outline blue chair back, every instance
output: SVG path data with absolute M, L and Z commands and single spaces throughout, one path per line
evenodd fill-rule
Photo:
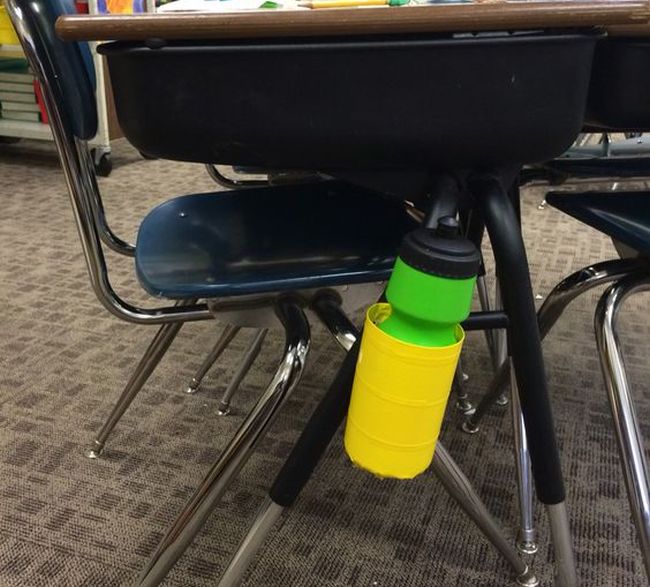
M 88 140 L 94 137 L 97 131 L 98 121 L 94 91 L 95 75 L 91 52 L 86 43 L 73 43 L 63 42 L 55 33 L 55 22 L 60 15 L 75 13 L 74 0 L 13 0 L 9 2 L 11 15 L 11 3 L 20 10 L 21 19 L 13 19 L 20 36 L 31 38 L 35 56 L 42 66 L 45 79 L 40 82 L 48 84 L 52 98 L 63 112 L 67 129 L 76 137 L 83 140 Z
M 73 0 L 3 0 L 31 67 L 41 83 L 53 133 L 66 183 L 93 290 L 104 307 L 116 316 L 131 322 L 143 324 L 161 324 L 181 321 L 211 319 L 211 314 L 206 304 L 144 308 L 136 307 L 118 296 L 110 283 L 102 242 L 121 254 L 134 255 L 133 247 L 116 238 L 106 224 L 92 159 L 88 147 L 88 142 L 97 133 L 98 121 L 94 90 L 95 78 L 90 51 L 86 44 L 62 42 L 56 34 L 55 25 L 59 16 L 74 12 Z

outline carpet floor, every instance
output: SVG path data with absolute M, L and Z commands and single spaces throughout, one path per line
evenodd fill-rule
M 219 399 L 253 331 L 242 332 L 207 377 L 201 392 L 191 397 L 182 392 L 222 328 L 213 321 L 186 325 L 111 437 L 103 458 L 92 461 L 83 452 L 113 405 L 155 329 L 120 322 L 100 306 L 91 290 L 66 193 L 64 179 L 51 144 L 25 141 L 16 145 L 0 145 L 0 298 L 2 322 L 0 340 L 0 587 L 106 587 L 132 584 L 160 538 L 224 446 L 273 373 L 282 348 L 282 332 L 271 331 L 261 355 L 235 397 L 233 414 L 222 419 L 215 414 Z M 338 434 L 296 506 L 282 518 L 246 576 L 245 586 L 375 587 L 494 586 L 512 584 L 508 568 L 448 496 L 430 472 L 410 482 L 382 481 L 350 466 Z M 634 587 L 646 584 L 629 510 L 593 335 L 593 313 L 599 291 L 574 301 L 543 345 L 565 475 L 577 563 L 584 586 Z M 314 325 L 313 347 L 305 377 L 295 394 L 198 537 L 163 583 L 169 587 L 212 587 L 261 502 L 275 474 L 341 361 L 342 353 L 323 330 Z M 200 165 L 145 160 L 120 140 L 114 144 L 114 172 L 100 181 L 109 220 L 118 233 L 133 240 L 139 220 L 151 207 L 171 196 L 217 189 Z M 560 279 L 587 263 L 616 257 L 609 240 L 549 207 L 539 208 L 544 188 L 524 189 L 521 208 L 535 294 L 540 301 Z M 495 408 L 478 434 L 469 437 L 458 430 L 459 415 L 449 409 L 442 438 L 510 537 L 515 535 L 517 516 L 511 423 L 508 408 Z M 644 433 L 650 437 L 650 324 L 648 296 L 636 296 L 625 307 L 621 322 L 623 345 Z M 489 357 L 482 334 L 469 334 L 463 356 L 473 400 L 481 396 L 490 377 Z M 110 254 L 109 263 L 115 289 L 125 298 L 140 303 L 151 302 L 137 285 L 131 260 Z M 552 557 L 545 511 L 537 507 L 540 552 L 531 560 L 544 585 L 552 585 Z

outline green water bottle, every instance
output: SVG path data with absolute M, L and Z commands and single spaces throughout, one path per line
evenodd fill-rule
M 460 237 L 456 219 L 450 216 L 440 218 L 436 230 L 423 228 L 411 232 L 403 241 L 397 261 L 387 287 L 386 297 L 392 308 L 390 317 L 378 325 L 381 330 L 402 341 L 423 346 L 446 346 L 456 342 L 456 326 L 469 316 L 473 290 L 480 261 L 479 252 L 471 241 Z
M 382 477 L 412 478 L 427 469 L 432 459 L 464 336 L 459 324 L 469 315 L 474 284 L 480 261 L 479 252 L 471 242 L 458 234 L 458 224 L 453 216 L 440 219 L 437 229 L 418 229 L 407 235 L 402 244 L 397 261 L 386 290 L 387 304 L 375 304 L 369 308 L 366 318 L 344 436 L 345 451 L 356 465 Z

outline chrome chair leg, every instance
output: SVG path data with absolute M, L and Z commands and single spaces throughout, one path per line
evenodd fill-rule
M 580 269 L 560 282 L 547 297 L 538 311 L 537 316 L 541 340 L 545 338 L 571 301 L 597 286 L 620 279 L 629 274 L 645 275 L 650 265 L 647 259 L 636 258 L 634 259 L 616 259 L 602 262 Z M 479 429 L 480 421 L 494 403 L 508 381 L 506 367 L 502 365 L 497 371 L 490 385 L 489 390 L 483 397 L 477 406 L 476 410 L 462 426 L 463 430 L 469 433 L 476 433 Z
M 434 472 L 446 490 L 456 501 L 510 565 L 517 575 L 516 581 L 519 586 L 532 587 L 538 585 L 539 581 L 520 557 L 516 550 L 505 537 L 499 526 L 485 506 L 467 478 L 439 441 L 436 448 L 432 466 Z
M 236 372 L 231 379 L 220 401 L 216 415 L 224 416 L 230 413 L 230 403 L 234 394 L 239 387 L 241 383 L 255 361 L 261 350 L 263 342 L 269 330 L 264 328 L 257 331 L 243 358 Z
M 257 443 L 264 435 L 282 406 L 294 390 L 303 372 L 310 341 L 309 325 L 303 311 L 291 297 L 287 296 L 276 303 L 276 312 L 285 329 L 286 338 L 283 359 L 272 380 L 258 401 L 172 525 L 154 553 L 137 581 L 137 585 L 147 587 L 158 586 L 201 529 L 229 484 L 250 456 Z
M 356 327 L 342 310 L 339 300 L 329 295 L 320 295 L 311 301 L 311 308 L 317 316 L 321 322 L 329 331 L 337 342 L 345 351 L 349 351 L 355 343 L 358 337 L 358 331 Z
M 557 284 L 545 300 L 538 312 L 538 319 L 540 335 L 543 339 L 555 324 L 571 301 L 595 287 L 621 279 L 629 274 L 635 274 L 642 275 L 646 274 L 650 265 L 647 259 L 639 258 L 629 258 L 605 261 L 585 267 L 575 272 Z
M 311 308 L 341 346 L 347 353 L 340 368 L 325 394 L 312 414 L 270 489 L 269 494 L 259 511 L 257 517 L 237 549 L 219 582 L 219 587 L 232 587 L 239 584 L 245 572 L 281 514 L 296 501 L 346 414 L 360 345 L 358 341 L 359 332 L 343 311 L 338 300 L 329 295 L 321 295 L 312 300 Z
M 191 380 L 185 391 L 188 394 L 193 394 L 197 392 L 203 379 L 216 360 L 220 357 L 230 343 L 239 331 L 239 327 L 227 325 L 224 329 L 221 335 Z
M 99 458 L 104 448 L 107 438 L 155 369 L 182 327 L 183 322 L 170 322 L 160 327 L 131 376 L 112 411 L 85 454 L 89 458 L 94 459 Z M 181 306 L 195 304 L 196 300 L 179 301 L 176 306 Z
M 453 381 L 453 388 L 456 398 L 455 408 L 461 413 L 468 416 L 474 412 L 474 408 L 472 404 L 469 400 L 469 396 L 466 388 L 466 384 L 468 377 L 464 372 L 462 366 L 462 356 L 458 362 Z
M 514 447 L 517 478 L 520 520 L 520 524 L 516 544 L 518 550 L 523 554 L 535 554 L 538 549 L 534 519 L 534 486 L 532 478 L 532 473 L 524 420 L 519 400 L 516 377 L 510 361 L 511 402 L 513 425 Z
M 616 330 L 617 315 L 625 299 L 634 293 L 650 289 L 650 276 L 630 276 L 611 286 L 600 299 L 595 316 L 595 329 L 598 350 L 619 449 L 630 505 L 640 544 L 647 577 L 650 581 L 650 484 L 643 440 L 637 419 Z

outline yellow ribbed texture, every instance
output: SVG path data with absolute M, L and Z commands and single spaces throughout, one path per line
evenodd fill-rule
M 390 315 L 390 304 L 375 304 L 367 311 L 344 437 L 345 449 L 354 464 L 379 476 L 405 479 L 412 478 L 423 472 L 431 463 L 464 337 L 462 329 L 457 327 L 457 343 L 443 347 L 427 347 L 401 342 L 382 331 L 376 326 Z

